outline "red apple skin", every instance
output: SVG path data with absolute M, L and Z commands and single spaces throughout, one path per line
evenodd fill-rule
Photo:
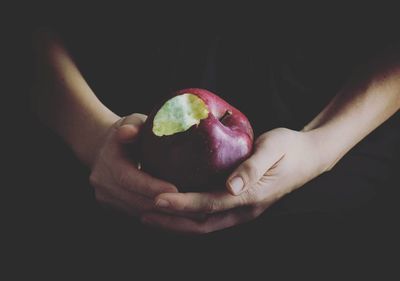
M 168 181 L 176 185 L 179 190 L 183 192 L 194 191 L 198 192 L 221 188 L 225 186 L 224 182 L 229 174 L 235 168 L 251 154 L 253 147 L 253 130 L 246 116 L 218 96 L 207 90 L 195 88 L 190 88 L 177 91 L 161 103 L 151 112 L 142 129 L 140 140 L 141 152 L 141 162 L 143 170 L 154 176 Z M 156 136 L 152 130 L 155 115 L 164 103 L 170 98 L 186 93 L 194 94 L 203 100 L 208 107 L 209 113 L 208 117 L 200 121 L 200 125 L 195 125 L 186 131 L 169 136 Z M 232 114 L 224 117 L 221 124 L 220 119 L 229 110 Z

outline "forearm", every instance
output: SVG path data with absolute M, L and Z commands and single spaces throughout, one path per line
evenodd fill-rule
M 107 128 L 119 118 L 101 103 L 87 84 L 69 55 L 63 47 L 58 41 L 47 35 L 42 33 L 35 38 L 35 48 L 37 60 L 36 66 L 37 68 L 34 90 L 32 92 L 32 104 L 34 110 L 44 122 L 61 135 L 83 162 L 90 165 L 93 160 L 94 154 L 99 141 Z
M 316 117 L 302 130 L 308 132 L 314 136 L 317 141 L 317 145 L 321 148 L 321 158 L 326 170 L 332 167 L 354 146 L 361 140 L 400 109 L 400 63 L 399 56 L 390 56 L 374 62 L 359 75 L 351 80 L 317 117 Z

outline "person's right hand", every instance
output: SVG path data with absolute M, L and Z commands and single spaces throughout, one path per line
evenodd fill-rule
M 135 145 L 140 128 L 146 119 L 146 116 L 142 114 L 132 114 L 117 121 L 106 133 L 100 146 L 97 150 L 97 155 L 93 164 L 90 178 L 90 182 L 95 190 L 95 198 L 100 204 L 112 207 L 128 214 L 137 216 L 143 213 L 143 212 L 155 211 L 154 198 L 161 193 L 177 192 L 177 188 L 172 184 L 153 177 L 140 170 L 134 160 L 134 155 L 128 154 L 125 144 Z

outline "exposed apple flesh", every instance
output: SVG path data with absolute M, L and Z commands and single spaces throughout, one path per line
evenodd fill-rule
M 205 191 L 217 188 L 224 188 L 224 182 L 229 173 L 251 154 L 253 143 L 253 131 L 247 118 L 238 110 L 211 92 L 201 89 L 186 89 L 177 92 L 171 97 L 157 106 L 149 116 L 143 128 L 141 135 L 142 169 L 152 175 L 174 183 L 180 191 Z
M 154 118 L 153 125 L 153 133 L 157 136 L 172 135 L 179 132 L 184 132 L 194 125 L 198 125 L 202 119 L 204 119 L 208 117 L 209 112 L 206 105 L 200 98 L 193 94 L 187 93 L 172 98 L 165 103 L 157 113 Z

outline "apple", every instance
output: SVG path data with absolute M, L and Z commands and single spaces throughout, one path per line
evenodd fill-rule
M 253 146 L 253 129 L 245 115 L 222 99 L 208 90 L 195 88 L 178 90 L 172 96 L 162 102 L 151 112 L 142 129 L 140 138 L 141 158 L 141 166 L 143 170 L 154 176 L 168 181 L 176 185 L 179 190 L 184 192 L 191 191 L 204 191 L 224 187 L 224 182 L 229 173 L 251 154 Z

